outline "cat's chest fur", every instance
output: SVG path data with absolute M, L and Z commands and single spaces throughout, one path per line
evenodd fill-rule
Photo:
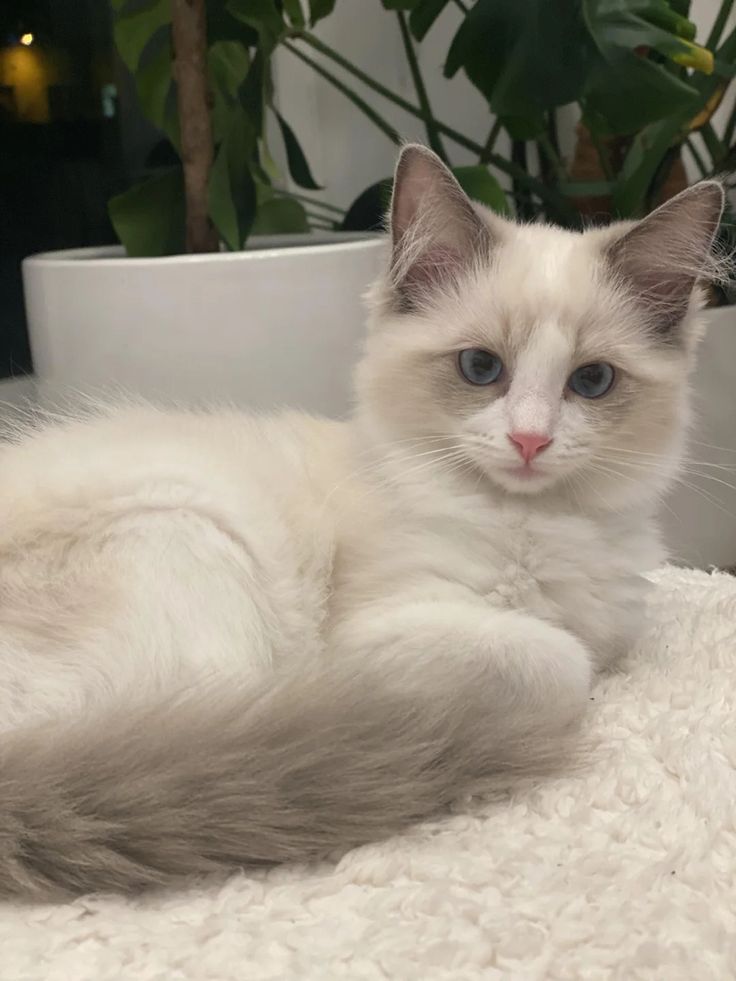
M 645 521 L 607 520 L 600 521 L 573 515 L 541 515 L 518 509 L 506 509 L 497 528 L 497 542 L 489 576 L 490 581 L 484 595 L 490 603 L 512 609 L 522 609 L 569 629 L 588 645 L 602 663 L 621 653 L 638 630 L 643 610 L 643 600 L 647 585 L 640 571 L 657 566 L 661 557 L 655 534 Z
M 662 557 L 654 527 L 641 515 L 590 517 L 563 511 L 541 511 L 533 501 L 490 500 L 479 494 L 451 498 L 425 491 L 413 504 L 405 500 L 372 529 L 365 517 L 360 531 L 347 534 L 347 569 L 343 578 L 351 603 L 371 602 L 380 595 L 401 601 L 409 595 L 414 599 L 463 595 L 473 602 L 481 601 L 496 609 L 523 610 L 570 630 L 586 644 L 600 664 L 620 655 L 637 631 L 647 584 L 640 571 L 656 567 Z

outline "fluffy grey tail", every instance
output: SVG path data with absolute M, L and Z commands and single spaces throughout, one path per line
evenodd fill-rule
M 251 692 L 233 692 L 232 684 L 146 707 L 124 707 L 87 720 L 11 733 L 0 743 L 0 896 L 47 899 L 94 891 L 129 891 L 169 883 L 184 875 L 311 858 L 383 838 L 443 808 L 455 798 L 497 786 L 499 774 L 546 770 L 566 752 L 573 725 L 554 725 L 511 708 L 502 713 L 481 668 L 465 664 L 462 672 L 423 663 L 420 678 L 382 678 L 379 671 L 336 663 L 317 664 Z

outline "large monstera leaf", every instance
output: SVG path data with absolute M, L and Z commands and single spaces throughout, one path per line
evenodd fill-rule
M 540 111 L 580 100 L 590 129 L 603 133 L 631 133 L 666 114 L 679 111 L 695 93 L 680 65 L 686 65 L 706 72 L 713 68 L 708 52 L 692 43 L 693 25 L 677 10 L 678 0 L 477 0 L 465 17 L 451 45 L 444 70 L 449 78 L 462 68 L 498 115 L 533 121 Z
M 659 119 L 681 111 L 698 94 L 677 64 L 690 64 L 705 70 L 712 68 L 712 62 L 697 57 L 702 50 L 692 44 L 691 33 L 692 24 L 672 9 L 668 0 L 582 0 L 582 7 L 588 32 L 596 47 L 596 56 L 581 97 L 587 127 L 601 134 L 630 134 Z M 655 61 L 648 54 L 655 51 L 663 57 Z
M 497 115 L 525 116 L 540 109 L 550 108 L 574 101 L 580 93 L 592 54 L 585 23 L 578 3 L 561 0 L 477 0 L 464 19 L 451 45 L 445 67 L 445 75 L 452 78 L 461 67 L 489 102 Z

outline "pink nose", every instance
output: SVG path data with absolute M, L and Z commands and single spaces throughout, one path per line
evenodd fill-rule
M 509 438 L 527 464 L 540 452 L 552 442 L 552 438 L 542 434 L 537 433 L 515 432 L 509 434 Z

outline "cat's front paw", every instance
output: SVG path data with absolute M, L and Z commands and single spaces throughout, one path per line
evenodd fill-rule
M 496 670 L 506 686 L 509 701 L 542 717 L 554 727 L 564 727 L 579 717 L 587 707 L 593 674 L 593 658 L 581 642 L 570 632 L 527 614 L 505 610 L 494 617 L 495 643 L 491 646 Z

